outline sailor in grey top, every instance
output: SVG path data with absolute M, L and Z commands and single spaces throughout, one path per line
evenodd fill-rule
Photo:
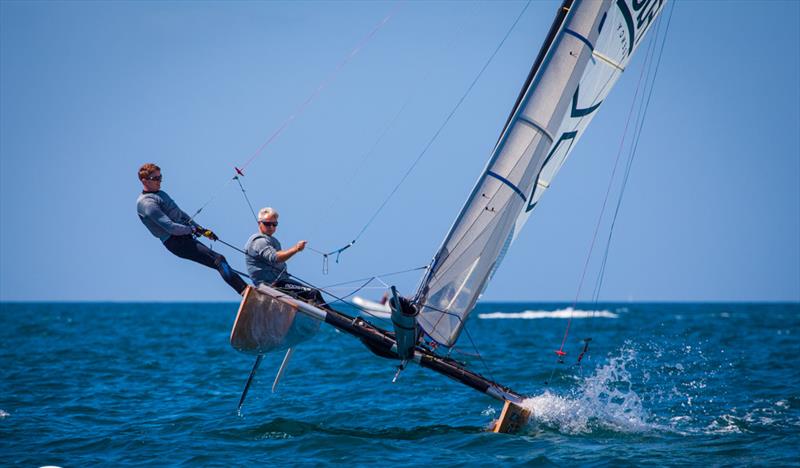
M 189 216 L 179 208 L 172 198 L 164 191 L 159 190 L 154 192 L 142 191 L 137 200 L 137 212 L 142 222 L 153 235 L 163 242 L 172 236 L 190 235 L 201 226 L 193 222 Z
M 281 243 L 274 237 L 260 232 L 252 235 L 248 240 L 245 246 L 245 250 L 246 254 L 245 259 L 248 273 L 255 284 L 265 283 L 272 284 L 281 279 L 289 279 L 286 263 L 283 261 L 279 261 L 277 253 L 282 250 Z
M 248 240 L 245 246 L 245 257 L 248 273 L 256 285 L 264 283 L 322 307 L 327 307 L 321 293 L 317 290 L 293 280 L 287 270 L 286 262 L 296 254 L 304 249 L 307 243 L 304 239 L 288 249 L 282 249 L 280 242 L 274 237 L 278 224 L 278 212 L 272 208 L 267 207 L 260 210 L 258 214 L 258 233 L 252 235 Z
M 223 278 L 237 293 L 242 294 L 247 286 L 246 282 L 231 268 L 224 257 L 196 240 L 194 236 L 203 236 L 216 241 L 217 237 L 213 232 L 198 225 L 184 212 L 177 205 L 166 192 L 160 190 L 162 178 L 160 169 L 156 164 L 146 163 L 139 170 L 139 179 L 143 186 L 143 191 L 137 199 L 137 211 L 139 218 L 152 235 L 159 239 L 170 252 L 179 257 L 193 261 L 217 270 Z

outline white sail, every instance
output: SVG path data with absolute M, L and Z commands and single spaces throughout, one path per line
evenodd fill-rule
M 416 301 L 420 309 L 419 322 L 425 332 L 438 343 L 448 346 L 455 344 L 467 317 L 505 253 L 624 69 L 642 38 L 660 12 L 666 0 L 566 0 L 517 103 L 485 169 L 437 254 L 417 293 Z

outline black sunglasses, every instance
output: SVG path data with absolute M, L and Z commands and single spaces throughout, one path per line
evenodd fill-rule
M 278 226 L 278 222 L 272 222 L 260 221 L 260 224 L 264 225 L 266 227 L 276 227 Z
M 150 176 L 145 178 L 146 180 L 153 181 L 162 181 L 163 176 L 161 175 L 157 175 L 159 176 Z

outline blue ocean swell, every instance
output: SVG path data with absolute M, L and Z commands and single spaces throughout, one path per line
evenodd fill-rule
M 479 320 L 478 313 L 535 311 L 556 312 L 566 309 L 565 304 L 480 304 L 454 357 L 469 362 L 474 369 L 531 396 L 534 418 L 519 435 L 495 435 L 484 431 L 501 409 L 497 401 L 412 365 L 392 384 L 396 363 L 373 356 L 357 341 L 324 326 L 315 340 L 299 347 L 276 394 L 269 392 L 281 356 L 267 356 L 240 416 L 235 407 L 253 358 L 234 352 L 227 343 L 237 304 L 6 304 L 1 305 L 0 455 L 7 464 L 73 466 L 91 464 L 152 465 L 313 464 L 324 462 L 409 465 L 421 463 L 512 464 L 797 464 L 800 426 L 800 366 L 794 353 L 800 348 L 800 307 L 796 304 L 605 304 L 575 307 L 577 311 L 607 311 L 618 317 L 573 318 L 563 365 L 554 359 L 566 326 L 565 318 Z M 592 337 L 590 349 L 579 366 L 575 364 L 584 338 Z

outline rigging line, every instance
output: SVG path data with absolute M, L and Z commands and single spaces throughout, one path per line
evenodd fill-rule
M 246 256 L 250 256 L 246 251 L 235 246 L 225 241 L 218 237 L 217 241 L 228 247 L 233 249 L 245 255 Z
M 663 51 L 667 38 L 672 16 L 674 12 L 675 4 L 673 4 L 670 11 L 661 45 L 657 56 L 655 69 L 647 91 L 647 99 L 642 101 L 644 104 L 644 108 L 640 107 L 638 123 L 637 127 L 634 131 L 633 142 L 627 164 L 609 231 L 602 263 L 599 271 L 593 298 L 595 305 L 598 301 L 604 280 L 614 228 L 621 205 L 633 163 L 635 158 L 650 102 L 663 55 Z M 653 43 L 654 48 L 658 41 L 660 27 L 662 22 L 659 21 Z M 594 314 L 590 320 L 594 321 Z
M 365 153 L 356 165 L 356 170 L 351 172 L 348 178 L 342 185 L 349 188 L 355 177 L 364 166 L 366 161 L 371 158 L 380 144 L 389 132 L 395 125 L 399 118 L 417 95 L 419 91 L 419 84 L 412 89 L 412 90 L 396 114 L 391 118 L 367 152 Z M 342 197 L 344 191 L 337 191 L 336 196 L 323 213 L 331 213 L 333 208 Z M 429 81 L 429 77 L 433 74 L 434 67 L 426 66 L 427 72 L 417 83 L 425 83 Z M 450 39 L 443 49 L 449 52 L 455 42 L 457 37 L 461 35 L 461 30 L 457 35 L 452 35 Z M 322 223 L 319 221 L 308 238 L 313 238 Z M 324 256 L 325 252 L 316 251 Z
M 397 12 L 404 3 L 398 2 L 390 13 L 374 26 L 372 30 L 340 61 L 332 73 L 325 78 L 315 89 L 303 103 L 287 118 L 283 122 L 259 148 L 251 155 L 239 169 L 243 170 L 249 166 L 263 151 L 272 142 L 287 128 L 289 124 L 304 112 L 305 110 L 328 85 L 337 77 L 340 72 L 367 44 L 376 34 Z M 230 184 L 233 180 L 229 180 L 219 188 L 206 203 L 201 206 L 190 219 L 193 219 L 218 196 L 219 192 Z
M 649 85 L 649 90 L 647 83 L 650 79 L 649 75 L 652 62 L 653 51 L 655 50 L 660 29 L 661 20 L 656 27 L 656 33 L 652 40 L 643 71 L 647 69 L 647 77 L 642 94 L 642 100 L 639 106 L 639 112 L 634 127 L 633 138 L 633 142 L 627 162 L 619 195 L 613 216 L 602 262 L 593 296 L 593 301 L 597 303 L 605 272 L 613 231 L 636 152 L 649 105 L 662 56 L 674 8 L 673 4 L 668 19 L 660 49 L 657 55 L 656 66 L 652 76 L 652 81 Z M 588 349 L 588 341 L 584 346 L 584 350 L 579 357 L 579 360 Z M 562 346 L 562 351 L 569 327 L 569 322 L 567 328 Z M 608 198 L 610 193 L 610 185 L 605 197 Z M 624 136 L 627 132 L 627 122 L 626 124 L 626 130 L 623 134 L 623 143 L 624 141 Z M 644 93 L 648 93 L 645 104 Z M 550 380 L 555 370 L 555 367 L 551 373 Z M 619 151 L 622 152 L 622 142 Z M 632 109 L 635 102 L 635 97 L 632 106 Z M 627 121 L 630 122 L 630 114 Z
M 319 288 L 308 282 L 286 271 L 286 266 L 279 274 L 278 277 L 284 274 L 291 278 L 294 278 L 303 283 L 319 291 L 323 292 L 336 299 L 334 302 L 340 301 L 344 303 L 346 298 L 351 296 L 359 291 L 369 284 L 373 279 L 371 278 L 365 283 L 363 285 L 347 295 L 340 297 L 323 288 Z M 217 240 L 224 245 L 237 251 L 249 257 L 249 254 L 243 250 L 233 245 L 218 238 Z M 368 310 L 355 304 L 349 303 L 348 304 L 360 310 L 364 313 L 376 319 L 381 319 Z M 230 268 L 235 272 L 252 280 L 253 279 L 249 274 Z M 326 302 L 324 305 L 330 304 L 332 302 Z
M 632 145 L 627 157 L 616 205 L 614 212 L 611 217 L 611 221 L 601 263 L 592 296 L 592 301 L 596 304 L 599 299 L 600 289 L 605 272 L 609 253 L 611 240 L 617 217 L 632 165 L 634 154 L 634 149 Z M 635 121 L 632 139 L 635 142 L 638 137 L 641 119 L 645 102 L 644 98 L 642 98 Z M 647 81 L 645 84 L 645 91 L 647 88 Z
M 397 271 L 381 274 L 371 276 L 343 282 L 333 284 L 324 286 L 324 288 L 328 288 L 356 283 L 359 283 L 365 280 L 370 279 L 379 279 L 382 277 L 387 277 L 420 270 L 428 268 L 428 265 L 424 265 L 424 266 L 412 268 L 404 270 Z
M 491 380 L 496 381 L 491 370 L 478 349 L 467 328 L 466 324 L 464 324 L 463 329 L 467 336 L 474 350 L 485 369 Z
M 466 334 L 475 352 L 481 361 L 484 367 L 492 380 L 495 380 L 489 367 L 484 360 L 469 332 L 466 326 L 466 322 L 459 315 L 425 304 L 422 307 L 431 309 L 442 314 L 442 316 L 447 315 L 455 317 L 462 325 L 462 329 Z M 448 355 L 455 350 L 455 345 L 450 347 L 449 346 Z M 433 342 L 439 345 L 439 343 L 423 330 L 423 332 L 433 340 Z M 418 303 L 412 301 L 412 304 L 419 305 Z
M 372 282 L 377 276 L 346 282 L 324 287 L 318 287 L 290 273 L 286 272 L 284 268 L 278 276 L 285 274 L 298 280 L 312 287 L 329 295 L 342 302 L 348 297 L 352 296 Z M 364 279 L 368 280 L 363 285 L 352 292 L 342 297 L 337 296 L 329 292 L 327 289 L 332 286 L 343 285 L 363 281 Z M 219 238 L 216 240 L 224 245 L 241 253 L 247 256 L 251 256 L 247 252 Z M 410 269 L 394 272 L 387 273 L 380 276 L 391 276 L 427 268 L 427 266 L 423 266 Z M 354 304 L 349 304 L 376 318 L 380 318 L 369 312 L 369 311 Z M 248 274 L 235 270 L 232 267 L 232 270 L 242 275 L 252 279 Z
M 605 91 L 609 86 L 616 75 L 614 72 L 606 81 L 590 102 L 595 102 Z M 487 205 L 492 203 L 498 195 L 502 186 L 499 186 L 490 197 L 488 197 Z M 459 247 L 461 242 L 466 238 L 462 237 L 451 248 L 448 257 L 450 257 Z M 464 251 L 470 248 L 473 243 L 477 241 L 489 226 L 475 236 L 472 243 L 462 249 Z M 470 225 L 465 228 L 465 231 L 469 231 L 472 227 L 476 223 L 480 220 L 480 216 L 477 216 Z M 439 276 L 445 275 L 453 265 L 446 270 L 441 270 L 437 272 Z M 580 118 L 573 129 L 574 130 L 578 128 L 583 119 L 584 118 Z M 522 153 L 526 153 L 533 143 L 532 140 Z M 515 165 L 511 172 L 523 161 L 519 160 Z M 538 181 L 538 175 L 533 183 L 536 184 Z M 565 159 L 561 161 L 561 166 L 565 161 Z
M 597 93 L 591 102 L 596 101 L 599 96 L 602 95 L 605 90 L 614 78 L 615 74 L 612 74 L 603 86 Z M 488 197 L 487 205 L 492 203 L 498 195 L 502 186 L 499 186 L 490 197 Z M 464 240 L 463 236 L 459 241 L 454 244 L 450 250 L 450 256 L 458 248 L 460 243 Z M 465 230 L 469 231 L 472 227 L 480 218 L 478 215 Z M 522 162 L 520 159 L 509 172 L 513 172 Z M 532 140 L 521 154 L 523 154 L 528 151 L 533 142 Z M 574 129 L 577 129 L 583 119 L 580 118 Z M 538 177 L 533 181 L 533 185 L 538 181 Z M 476 240 L 482 233 L 483 231 L 476 236 Z M 466 247 L 462 250 L 467 250 L 471 245 Z M 439 274 L 444 274 L 445 272 L 440 271 Z
M 613 231 L 627 183 L 628 179 L 638 146 L 655 84 L 663 55 L 663 51 L 667 38 L 672 16 L 675 8 L 675 2 L 673 2 L 667 22 L 664 34 L 658 54 L 652 80 L 649 87 L 647 99 L 642 112 L 638 128 L 634 135 L 634 142 L 626 171 L 624 177 L 619 197 L 610 228 L 602 267 L 596 291 L 595 302 L 599 298 L 599 294 L 602 287 L 607 259 L 612 239 Z
M 309 104 L 332 82 L 347 63 L 360 52 L 360 51 L 395 14 L 403 3 L 398 2 L 393 10 L 376 25 L 367 36 L 364 37 L 337 66 L 333 72 L 321 83 L 293 114 L 288 117 L 283 123 L 256 151 L 242 166 L 242 169 L 246 168 L 276 137 L 280 135 L 289 124 L 293 120 L 302 113 Z
M 471 248 L 474 243 L 478 242 L 486 231 L 492 228 L 492 224 L 488 222 L 485 227 L 471 239 L 471 242 L 462 248 L 460 248 L 462 243 L 468 238 L 463 236 L 451 246 L 447 256 L 439 261 L 439 264 L 443 264 L 447 259 L 456 254 L 459 249 L 462 253 Z M 470 224 L 464 227 L 463 232 L 469 232 L 477 222 L 481 220 L 481 215 L 487 211 L 483 210 L 472 220 Z M 500 184 L 491 195 L 486 202 L 487 206 L 492 203 L 499 194 L 504 185 Z M 445 275 L 455 266 L 455 262 L 446 269 L 441 269 L 437 271 L 437 275 L 441 277 Z M 501 202 L 504 207 L 513 200 L 517 200 L 516 195 L 508 195 L 508 199 L 505 203 Z M 533 145 L 533 141 L 529 142 L 524 151 L 527 152 L 529 148 Z M 495 213 L 501 213 L 505 210 L 501 209 Z M 481 173 L 481 179 L 486 174 Z
M 635 141 L 637 137 L 638 128 L 643 114 L 643 108 L 645 101 L 644 96 L 647 92 L 650 80 L 655 47 L 658 42 L 661 24 L 661 17 L 655 27 L 655 34 L 649 42 L 645 57 L 644 68 L 645 78 L 641 98 L 639 102 L 638 109 L 634 118 L 634 127 L 631 139 Z M 610 236 L 606 243 L 603 257 L 592 295 L 592 302 L 596 303 L 599 296 L 598 284 L 604 274 L 610 243 Z M 632 146 L 626 159 L 623 180 L 617 201 L 618 206 L 626 183 L 632 160 Z M 613 214 L 609 235 L 610 235 L 617 215 Z M 613 181 L 613 174 L 606 196 L 610 198 L 611 184 Z M 623 143 L 627 134 L 623 134 L 622 141 Z M 622 143 L 618 151 L 623 152 Z
M 461 249 L 460 255 L 469 250 L 474 244 L 480 240 L 485 232 L 492 228 L 491 222 L 487 224 L 483 229 L 472 238 L 471 242 Z M 461 237 L 451 248 L 447 256 L 437 263 L 442 264 L 448 259 L 455 254 L 466 237 Z M 435 274 L 439 277 L 443 277 L 458 264 L 455 261 L 446 268 L 438 270 Z M 481 211 L 463 231 L 468 232 L 480 219 L 484 211 Z M 500 190 L 503 186 L 499 185 L 486 203 L 491 204 L 499 194 Z M 435 324 L 433 325 L 432 330 L 436 330 L 443 319 L 444 315 L 440 315 Z M 509 195 L 507 200 L 503 205 L 505 206 L 513 200 L 517 200 L 513 195 Z M 524 153 L 528 150 L 533 143 L 533 141 L 526 146 Z M 505 210 L 498 210 L 499 213 Z M 448 238 L 445 243 L 450 239 Z
M 295 275 L 288 272 L 285 272 L 286 275 L 310 287 L 326 294 L 340 301 L 344 302 L 344 299 L 350 295 L 340 297 L 323 288 L 318 287 L 307 281 Z M 352 303 L 346 303 L 350 306 L 359 310 L 363 313 L 373 318 L 377 319 L 382 320 L 382 318 L 377 316 L 365 308 Z M 358 289 L 353 293 L 352 294 L 358 291 Z M 327 306 L 328 302 L 325 303 Z
M 400 116 L 405 110 L 412 100 L 415 95 L 413 93 L 400 108 L 400 109 L 384 128 L 369 150 L 365 153 L 356 165 L 356 170 L 351 172 L 348 178 L 343 184 L 344 187 L 349 187 L 365 163 L 374 153 L 377 148 L 384 138 L 394 126 Z M 324 213 L 331 213 L 333 209 L 342 197 L 343 191 L 337 191 L 336 195 L 323 212 Z M 312 230 L 312 234 L 308 237 L 313 237 L 319 228 L 319 225 Z M 324 252 L 314 250 L 321 254 L 326 254 Z
M 296 275 L 286 272 L 285 274 L 312 288 L 325 293 L 334 298 L 343 301 L 343 298 L 336 295 L 332 293 L 328 290 L 322 287 L 319 287 L 301 278 Z M 374 318 L 380 318 L 373 314 L 367 309 L 352 303 L 347 303 L 351 306 L 358 309 Z M 436 310 L 445 314 L 452 315 L 458 320 L 461 321 L 461 318 L 451 313 L 444 311 L 436 309 L 435 307 L 426 305 L 424 306 Z M 414 301 L 412 304 L 416 304 Z
M 409 301 L 414 305 L 418 305 L 423 308 L 427 308 L 439 313 L 450 316 L 456 319 L 462 323 L 464 322 L 462 317 L 455 313 L 441 309 L 431 305 L 427 304 L 422 304 L 416 301 Z M 441 345 L 444 346 L 446 345 Z
M 443 122 L 433 135 L 412 164 L 372 216 L 353 240 L 350 245 L 360 238 L 361 236 L 378 216 L 423 157 L 449 122 L 476 84 L 506 41 L 523 15 L 530 5 L 531 0 L 528 1 L 502 39 L 467 89 L 462 95 Z
M 643 65 L 639 78 L 634 96 L 623 133 L 623 137 L 616 157 L 607 191 L 601 209 L 583 269 L 573 303 L 573 310 L 577 303 L 588 268 L 589 263 L 603 217 L 609 194 L 618 165 L 622 151 L 623 146 L 633 112 L 646 67 Z M 563 338 L 560 347 L 556 352 L 559 357 L 564 355 L 563 349 L 567 339 L 572 319 L 572 313 L 568 320 Z
M 232 178 L 236 180 L 247 203 L 253 215 L 256 222 L 258 222 L 258 218 L 252 204 L 249 199 L 244 188 L 239 176 L 240 175 L 237 175 Z
M 647 99 L 642 98 L 637 116 L 633 134 L 633 142 L 630 149 L 625 170 L 623 177 L 617 202 L 610 226 L 603 259 L 596 283 L 593 299 L 596 303 L 599 299 L 599 296 L 603 281 L 607 263 L 613 232 L 635 156 L 641 134 L 647 111 L 663 53 L 663 49 L 667 36 L 672 14 L 674 10 L 674 4 L 673 4 L 662 41 L 661 42 L 661 47 L 657 55 L 657 62 L 651 79 L 649 68 L 643 95 L 647 92 Z M 660 20 L 656 28 L 656 34 L 651 44 L 652 50 L 656 49 L 661 25 Z M 652 59 L 649 64 L 652 65 Z
M 340 298 L 336 298 L 336 300 L 324 303 L 326 304 L 324 305 L 330 305 L 339 302 L 345 303 L 345 299 L 352 296 L 357 293 L 368 285 L 372 282 L 374 278 L 371 278 L 368 280 L 363 284 L 348 294 L 343 296 Z

